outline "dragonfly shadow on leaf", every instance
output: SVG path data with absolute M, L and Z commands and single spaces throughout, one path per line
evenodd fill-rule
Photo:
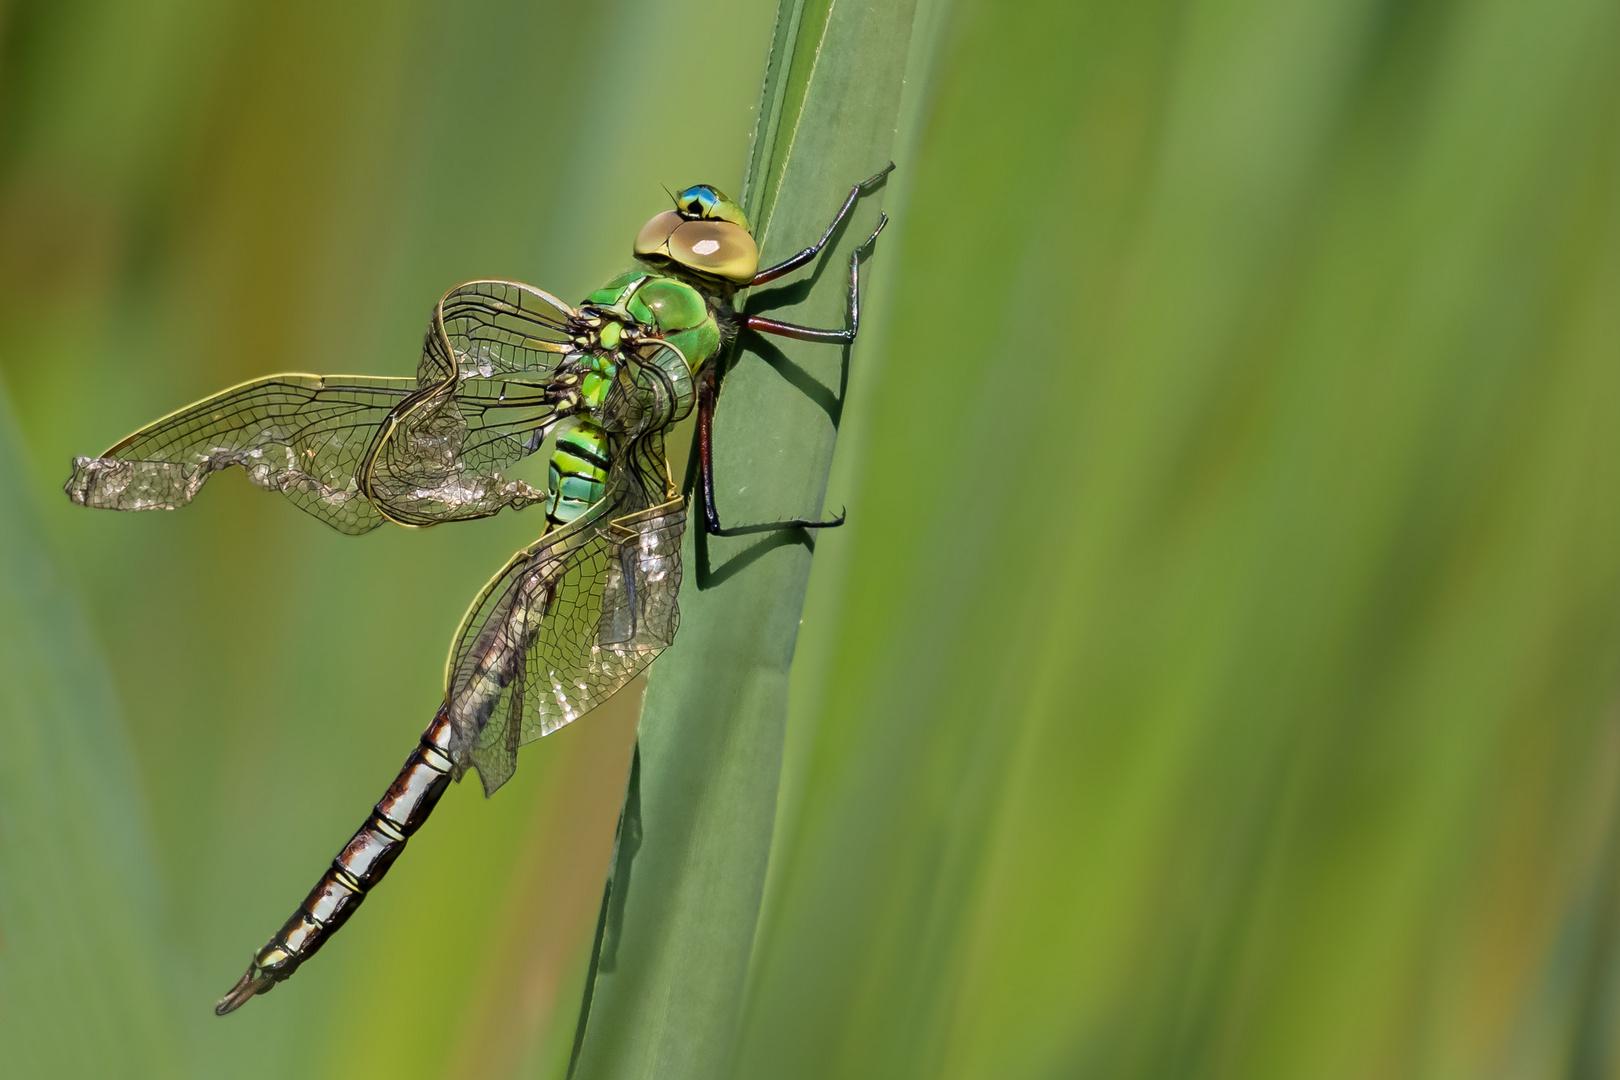
M 760 291 L 751 295 L 743 306 L 744 314 L 761 314 L 801 303 L 810 296 L 817 280 L 821 277 L 829 260 L 823 258 L 816 261 L 814 270 L 807 278 Z
M 841 422 L 844 391 L 848 384 L 851 346 L 841 346 L 840 373 L 837 391 L 833 390 L 817 379 L 804 367 L 790 358 L 772 342 L 760 334 L 749 332 L 746 339 L 747 350 L 770 366 L 787 382 L 802 393 L 824 411 L 836 430 Z
M 694 530 L 695 584 L 700 591 L 717 586 L 744 570 L 772 551 L 783 547 L 799 544 L 814 553 L 815 540 L 808 529 L 796 526 L 783 527 L 779 524 L 767 523 L 756 526 L 737 527 L 739 532 L 766 534 L 764 538 L 717 566 L 712 565 L 709 547 L 712 537 L 706 529 L 700 527 Z
M 813 554 L 816 542 L 812 530 L 798 525 L 777 521 L 728 527 L 727 534 L 762 534 L 767 538 L 751 545 L 718 566 L 713 565 L 709 545 L 713 535 L 701 525 L 694 533 L 694 583 L 700 591 L 717 586 L 748 567 L 773 550 L 799 543 Z M 763 336 L 752 332 L 747 335 L 747 350 L 773 368 L 781 377 L 825 412 L 836 431 L 841 419 L 843 404 L 842 396 L 848 382 L 851 347 L 841 347 L 839 390 L 835 393 Z M 682 490 L 701 501 L 700 456 L 695 445 L 689 457 Z M 733 352 L 721 375 L 736 361 L 737 353 Z
M 604 901 L 598 932 L 597 969 L 606 972 L 615 971 L 624 918 L 624 909 L 634 863 L 643 841 L 640 788 L 640 751 L 638 742 L 634 748 L 626 793 L 615 843 L 614 866 L 605 887 Z

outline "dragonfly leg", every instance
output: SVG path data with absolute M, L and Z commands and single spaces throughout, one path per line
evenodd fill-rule
M 715 367 L 712 362 L 707 367 L 698 387 L 698 429 L 701 481 L 703 494 L 705 528 L 710 535 L 729 536 L 794 528 L 830 528 L 842 525 L 846 515 L 841 511 L 834 520 L 822 521 L 798 519 L 727 528 L 721 525 L 715 498 L 713 447 L 713 419 L 717 394 L 717 377 Z
M 857 337 L 860 317 L 859 294 L 859 271 L 862 258 L 868 253 L 888 222 L 887 214 L 882 214 L 874 231 L 851 255 L 848 300 L 848 328 L 843 330 L 818 329 L 784 322 L 755 315 L 742 315 L 739 321 L 743 327 L 761 333 L 804 341 L 839 344 L 852 344 Z
M 813 260 L 830 240 L 860 197 L 880 184 L 895 167 L 892 160 L 887 166 L 871 177 L 853 186 L 841 208 L 818 241 L 782 262 L 758 272 L 749 283 L 750 287 L 762 285 L 788 274 Z
M 216 1015 L 224 1016 L 292 975 L 353 914 L 431 812 L 450 781 L 453 766 L 449 751 L 452 731 L 447 702 L 442 705 L 380 803 L 331 864 L 297 912 L 254 957 L 245 974 L 215 1007 Z

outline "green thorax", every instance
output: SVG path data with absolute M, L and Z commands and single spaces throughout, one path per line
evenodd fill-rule
M 598 347 L 577 357 L 583 371 L 579 389 L 583 413 L 572 418 L 560 433 L 549 467 L 550 498 L 546 515 L 554 528 L 578 518 L 606 494 L 611 462 L 615 452 L 614 424 L 628 422 L 626 413 L 601 411 L 620 375 L 618 351 L 626 325 L 609 318 L 596 330 Z M 692 375 L 718 352 L 721 342 L 719 322 L 701 292 L 679 279 L 638 270 L 624 273 L 585 299 L 585 305 L 619 311 L 641 326 L 644 339 L 649 328 L 664 341 L 679 350 L 688 370 L 667 372 L 669 379 L 647 385 L 669 387 L 676 395 L 657 404 L 651 398 L 641 406 L 651 410 L 651 415 L 675 420 L 691 411 L 693 391 Z M 663 352 L 678 368 L 680 361 Z M 664 422 L 644 417 L 642 423 Z
M 720 326 L 701 292 L 679 279 L 640 271 L 627 271 L 587 297 L 585 303 L 622 309 L 639 322 L 656 327 L 664 340 L 681 351 L 693 373 L 719 350 L 721 341 Z M 617 329 L 606 329 L 602 345 L 610 349 L 616 345 Z

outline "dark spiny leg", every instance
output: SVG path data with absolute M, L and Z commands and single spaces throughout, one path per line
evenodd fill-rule
M 706 368 L 698 389 L 698 433 L 701 481 L 704 503 L 704 519 L 707 532 L 718 537 L 792 528 L 829 528 L 843 525 L 845 518 L 843 511 L 831 521 L 814 521 L 799 519 L 728 528 L 721 527 L 715 497 L 713 450 L 713 419 L 717 394 L 717 376 L 715 364 L 712 360 Z
M 758 272 L 749 283 L 750 287 L 765 284 L 795 270 L 809 262 L 821 251 L 847 216 L 861 195 L 866 193 L 883 180 L 896 167 L 891 161 L 886 167 L 873 176 L 852 187 L 844 203 L 821 237 L 816 243 L 778 264 Z
M 700 381 L 697 403 L 701 481 L 704 495 L 706 529 L 711 535 L 726 536 L 788 528 L 828 528 L 840 526 L 846 521 L 844 511 L 828 522 L 801 519 L 727 528 L 721 526 L 715 500 L 712 427 L 717 395 L 717 370 L 712 360 Z M 874 232 L 851 254 L 847 330 L 837 331 L 809 328 L 752 315 L 743 315 L 740 320 L 742 326 L 757 332 L 815 342 L 852 344 L 859 332 L 859 269 L 861 259 L 871 248 L 887 224 L 887 215 L 882 213 Z M 816 245 L 756 277 L 755 284 L 787 272 L 814 257 L 863 191 L 883 178 L 893 167 L 892 162 L 887 168 L 854 188 L 835 221 Z
M 712 433 L 716 384 L 716 364 L 714 359 L 707 364 L 698 389 L 698 433 L 701 481 L 704 503 L 704 516 L 707 529 L 712 534 L 719 535 L 723 534 L 716 505 L 713 472 L 713 437 Z
M 887 216 L 883 213 L 875 230 L 851 255 L 848 303 L 848 328 L 844 330 L 831 330 L 806 327 L 753 315 L 743 315 L 740 320 L 742 327 L 761 333 L 812 342 L 851 344 L 857 337 L 859 325 L 859 271 L 861 259 L 870 249 L 887 224 Z
M 290 977 L 302 962 L 308 960 L 360 905 L 369 889 L 380 881 L 412 835 L 429 816 L 449 782 L 452 764 L 449 752 L 451 729 L 447 705 L 442 705 L 373 814 L 344 847 L 297 912 L 254 957 L 244 976 L 216 1006 L 216 1015 L 229 1014 L 255 995 Z

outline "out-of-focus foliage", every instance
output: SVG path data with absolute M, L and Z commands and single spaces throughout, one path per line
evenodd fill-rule
M 851 523 L 816 540 L 764 911 L 728 1049 L 735 1077 L 1594 1077 L 1614 1074 L 1620 878 L 1620 9 L 1599 0 L 1094 2 L 921 2 L 896 136 L 898 162 L 829 491 Z M 431 5 L 60 1 L 7 7 L 0 67 L 0 363 L 27 458 L 8 463 L 30 521 L 0 530 L 0 582 L 57 569 L 66 585 L 5 594 L 44 625 L 0 666 L 41 682 L 0 698 L 8 733 L 42 700 L 65 727 L 23 747 L 50 780 L 0 792 L 0 1011 L 32 966 L 68 956 L 26 1008 L 0 1018 L 1 1055 L 62 1076 L 115 1040 L 132 1076 L 553 1076 L 566 1060 L 628 752 L 633 699 L 527 749 L 514 782 L 488 803 L 458 788 L 355 922 L 287 987 L 218 1022 L 207 1007 L 294 904 L 397 765 L 434 704 L 444 644 L 468 595 L 538 524 L 518 514 L 463 527 L 342 539 L 244 483 L 219 482 L 182 514 L 121 516 L 74 511 L 57 492 L 67 461 L 200 394 L 269 370 L 408 372 L 432 300 L 462 278 L 506 275 L 578 296 L 612 273 L 663 182 L 737 185 L 770 31 L 770 5 L 705 0 Z M 82 889 L 54 912 L 19 904 L 11 876 L 52 871 Z M 57 774 L 34 746 L 76 746 L 85 760 Z M 802 509 L 750 488 L 734 512 Z M 73 955 L 115 949 L 102 970 Z
M 7 1072 L 19 1076 L 75 1075 L 113 1077 L 174 1072 L 181 1062 L 165 984 L 168 978 L 151 846 L 134 775 L 134 762 L 107 671 L 79 606 L 44 548 L 37 506 L 24 471 L 0 469 L 0 645 L 0 784 L 0 1057 Z M 22 460 L 9 402 L 0 394 L 0 456 Z

